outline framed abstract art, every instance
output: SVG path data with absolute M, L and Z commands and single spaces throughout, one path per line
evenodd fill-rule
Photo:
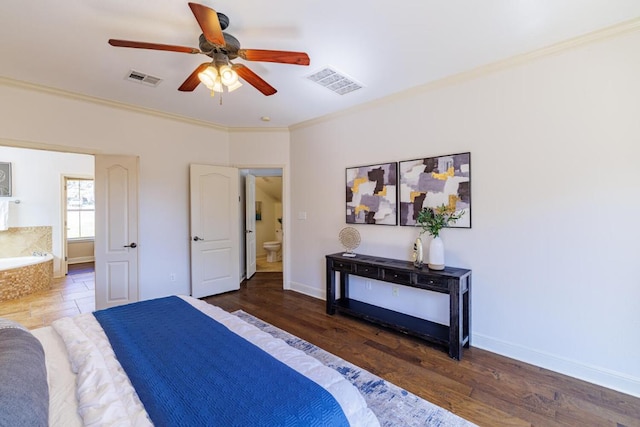
M 471 228 L 471 177 L 470 152 L 462 153 L 404 161 L 399 162 L 399 174 L 400 198 L 399 207 L 400 225 L 415 226 L 418 213 L 425 207 L 435 208 L 444 204 L 459 213 L 464 212 L 463 216 L 450 227 L 457 228 Z
M 397 162 L 346 168 L 346 224 L 364 224 L 397 225 Z

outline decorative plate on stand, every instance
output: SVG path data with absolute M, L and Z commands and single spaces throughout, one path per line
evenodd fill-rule
M 339 236 L 339 240 L 341 244 L 342 244 L 346 251 L 342 256 L 349 257 L 354 257 L 357 255 L 352 251 L 359 246 L 361 240 L 359 232 L 353 227 L 345 227 L 340 231 Z

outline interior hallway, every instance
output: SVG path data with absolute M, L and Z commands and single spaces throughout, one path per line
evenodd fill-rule
M 51 289 L 35 293 L 16 299 L 0 302 L 0 317 L 7 318 L 18 322 L 30 329 L 34 329 L 49 325 L 55 320 L 64 317 L 76 315 L 82 313 L 95 311 L 95 290 L 94 263 L 70 264 L 68 275 L 62 278 L 54 279 Z

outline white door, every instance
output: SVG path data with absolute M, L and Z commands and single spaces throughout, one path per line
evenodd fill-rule
M 239 261 L 240 257 L 239 232 L 239 176 L 237 168 L 194 164 L 190 166 L 191 244 L 191 295 L 198 298 L 239 289 Z
M 96 310 L 138 301 L 138 208 L 138 157 L 128 156 L 95 155 L 95 276 Z
M 248 174 L 245 179 L 245 211 L 246 215 L 245 230 L 246 265 L 246 278 L 249 279 L 256 273 L 256 227 L 255 204 L 255 176 Z

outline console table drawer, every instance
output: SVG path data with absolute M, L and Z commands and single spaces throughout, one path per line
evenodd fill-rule
M 379 279 L 379 269 L 376 267 L 371 266 L 367 265 L 362 265 L 356 264 L 355 267 L 355 273 L 361 276 L 363 276 L 377 279 L 378 277 Z
M 400 284 L 411 284 L 411 272 L 405 272 L 396 270 L 388 269 L 383 269 L 382 271 L 384 280 L 387 281 Z
M 430 288 L 434 288 L 441 289 L 444 291 L 448 291 L 448 280 L 445 278 L 439 278 L 431 276 L 416 274 L 416 284 L 422 286 Z
M 353 273 L 353 263 L 346 261 L 339 261 L 335 260 L 333 261 L 332 262 L 332 268 L 337 271 L 342 271 L 351 273 L 352 271 Z

